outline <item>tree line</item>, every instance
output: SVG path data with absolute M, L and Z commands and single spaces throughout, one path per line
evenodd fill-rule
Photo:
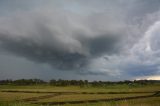
M 61 79 L 57 80 L 53 79 L 49 81 L 45 81 L 40 79 L 24 79 L 14 80 L 8 79 L 6 80 L 0 80 L 0 85 L 39 85 L 44 84 L 56 86 L 104 86 L 118 84 L 123 84 L 132 85 L 139 84 L 143 85 L 150 84 L 160 83 L 160 80 L 137 80 L 131 81 L 127 80 L 123 81 L 118 81 L 114 82 L 110 81 L 96 81 L 80 80 L 63 80 Z

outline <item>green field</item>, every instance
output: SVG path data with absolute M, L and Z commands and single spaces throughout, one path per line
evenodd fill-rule
M 0 85 L 0 106 L 46 106 L 50 105 L 55 106 L 160 106 L 160 84 L 140 85 L 133 86 L 125 84 L 117 84 L 113 85 L 109 85 L 104 87 L 87 87 L 73 86 L 59 87 L 47 85 L 41 85 L 25 86 L 5 85 Z

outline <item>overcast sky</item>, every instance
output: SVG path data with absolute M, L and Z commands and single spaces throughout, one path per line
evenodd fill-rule
M 138 79 L 152 77 L 156 76 L 160 78 L 160 0 L 0 0 L 0 79 L 39 78 L 46 80 L 53 79 L 76 79 L 99 80 L 113 80 Z

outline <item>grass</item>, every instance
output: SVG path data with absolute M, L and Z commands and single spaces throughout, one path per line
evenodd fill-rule
M 6 92 L 0 92 L 0 101 L 12 101 L 21 100 L 27 98 L 36 97 L 46 95 L 48 94 L 34 93 L 12 93 L 8 92 L 10 93 Z
M 128 100 L 118 101 L 104 102 L 90 103 L 86 103 L 76 104 L 72 104 L 58 105 L 61 106 L 160 106 L 160 97 L 150 97 L 152 98 L 138 99 Z
M 37 106 L 39 105 L 32 104 L 21 102 L 0 102 L 0 106 Z
M 145 93 L 143 94 L 128 94 L 130 95 L 126 94 L 76 94 L 66 95 L 62 95 L 51 98 L 44 99 L 37 101 L 40 102 L 60 102 L 75 101 L 81 101 L 94 100 L 107 99 L 120 98 L 127 97 L 142 96 L 151 95 L 151 93 Z
M 31 103 L 36 103 L 63 102 L 67 102 L 63 106 L 160 106 L 160 95 L 156 96 L 158 97 L 142 98 L 129 100 L 113 101 L 104 102 L 100 101 L 95 103 L 88 103 L 70 104 L 67 103 L 69 101 L 80 101 L 93 100 L 106 99 L 117 98 L 130 97 L 148 95 L 154 94 L 155 92 L 160 90 L 160 85 L 158 84 L 144 85 L 134 85 L 118 84 L 116 85 L 110 85 L 102 87 L 90 87 L 92 86 L 86 87 L 72 86 L 62 87 L 58 87 L 47 85 L 41 85 L 25 86 L 5 85 L 0 85 L 0 106 L 41 106 L 41 104 L 33 104 Z M 46 96 L 47 95 L 51 95 L 51 93 L 44 93 L 47 92 L 57 92 L 58 95 L 52 97 L 52 96 L 44 98 L 38 98 L 34 101 L 21 101 L 19 100 L 26 99 L 36 97 Z M 21 91 L 19 92 L 6 92 L 8 91 Z M 24 93 L 24 91 L 31 91 L 29 94 L 29 92 Z M 68 94 L 65 92 L 75 92 L 73 93 L 68 93 Z M 61 106 L 61 105 L 57 105 L 60 106 Z
M 114 85 L 110 85 L 102 87 L 84 87 L 74 86 L 58 87 L 47 85 L 37 85 L 27 86 L 23 86 L 7 85 L 0 85 L 0 91 L 5 90 L 10 90 L 27 91 L 38 91 L 45 92 L 49 91 L 58 92 L 100 92 L 98 91 L 103 92 L 150 92 L 160 90 L 160 84 L 150 85 L 135 85 L 135 86 L 123 84 L 118 84 Z

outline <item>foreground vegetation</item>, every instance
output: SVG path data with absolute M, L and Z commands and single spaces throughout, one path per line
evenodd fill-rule
M 70 84 L 64 85 L 64 83 L 62 79 L 60 84 L 59 81 L 53 81 L 47 82 L 41 81 L 40 83 L 34 82 L 30 80 L 33 84 L 26 83 L 28 84 L 22 84 L 23 81 L 29 81 L 27 80 L 20 80 L 21 84 L 13 81 L 8 83 L 3 83 L 6 81 L 1 81 L 0 88 L 0 106 L 46 106 L 50 105 L 61 106 L 160 106 L 160 85 L 159 81 L 145 81 L 147 80 L 139 81 L 135 81 L 113 82 L 98 82 L 97 81 L 95 85 L 95 82 L 82 81 L 79 81 L 84 83 L 79 83 L 75 85 L 74 81 L 65 81 Z M 57 86 L 55 83 L 59 83 Z

